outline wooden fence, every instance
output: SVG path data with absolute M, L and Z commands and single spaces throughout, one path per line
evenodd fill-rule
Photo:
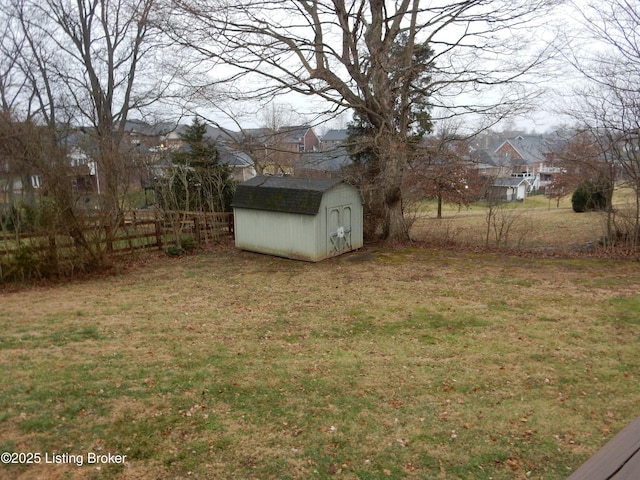
M 218 241 L 224 236 L 232 235 L 234 230 L 233 213 L 190 212 L 184 211 L 160 212 L 138 210 L 128 212 L 120 223 L 115 225 L 101 221 L 89 221 L 83 231 L 84 237 L 94 244 L 99 243 L 107 253 L 114 254 L 126 253 L 143 249 L 157 249 L 168 248 L 177 244 L 179 239 L 184 244 L 206 245 Z M 0 258 L 18 254 L 26 248 L 32 253 L 46 252 L 62 258 L 73 252 L 74 240 L 70 235 L 49 232 L 45 233 L 26 233 L 0 232 Z M 109 218 L 106 214 L 100 219 Z

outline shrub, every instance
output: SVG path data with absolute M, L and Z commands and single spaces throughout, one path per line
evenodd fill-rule
M 583 183 L 576 188 L 573 194 L 571 199 L 573 211 L 578 213 L 585 212 L 588 199 L 588 195 L 585 187 Z
M 13 255 L 4 257 L 0 259 L 0 281 L 16 281 L 35 280 L 54 276 L 57 272 L 57 268 L 56 259 L 45 251 L 34 246 L 28 245 L 21 245 Z
M 606 179 L 601 177 L 597 180 L 587 179 L 578 185 L 572 196 L 572 207 L 575 212 L 581 212 L 599 210 L 606 210 L 611 206 L 612 186 Z
M 0 214 L 0 231 L 15 232 L 17 227 L 19 224 L 19 213 L 16 207 L 12 205 L 4 212 Z
M 181 239 L 180 245 L 169 246 L 166 250 L 166 254 L 170 256 L 180 256 L 187 253 L 191 252 L 195 247 L 196 249 L 197 244 L 194 238 L 189 236 Z

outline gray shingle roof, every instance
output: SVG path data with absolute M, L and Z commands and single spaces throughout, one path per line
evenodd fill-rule
M 525 163 L 530 165 L 539 162 L 544 162 L 546 159 L 545 154 L 548 150 L 545 140 L 541 136 L 535 135 L 520 135 L 515 138 L 505 140 L 496 150 L 497 151 L 504 145 L 508 143 L 515 149 L 522 158 Z
M 512 177 L 508 178 L 496 178 L 493 183 L 493 186 L 500 187 L 516 187 L 524 182 L 530 185 L 530 182 L 523 178 Z
M 328 151 L 308 153 L 301 155 L 300 163 L 303 168 L 328 171 L 338 171 L 343 167 L 351 163 L 352 161 L 345 147 L 338 147 Z
M 311 215 L 317 214 L 324 193 L 339 183 L 341 179 L 314 179 L 287 177 L 258 176 L 238 185 L 231 205 L 232 207 Z
M 349 137 L 347 129 L 331 129 L 322 137 L 322 141 L 328 142 L 331 141 L 331 142 L 346 141 Z

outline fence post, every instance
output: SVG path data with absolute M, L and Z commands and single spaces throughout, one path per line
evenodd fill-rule
M 56 239 L 55 234 L 49 233 L 48 238 L 48 253 L 50 260 L 54 262 L 56 265 L 56 269 L 57 267 L 57 252 Z
M 197 244 L 200 245 L 202 241 L 201 236 L 201 232 L 199 219 L 195 214 L 193 217 L 195 239 Z
M 106 250 L 109 254 L 113 253 L 112 233 L 113 231 L 112 226 L 109 224 L 104 225 L 105 235 Z
M 156 246 L 160 249 L 162 249 L 163 245 L 162 234 L 162 229 L 161 222 L 158 218 L 154 221 L 156 240 Z
M 204 240 L 206 244 L 215 239 L 215 235 L 214 234 L 212 238 L 211 221 L 211 217 L 206 214 L 208 213 L 204 213 L 203 216 L 204 225 L 200 227 L 203 229 L 204 235 Z
M 53 234 L 49 233 L 48 238 L 48 244 L 50 252 L 55 255 L 56 247 L 56 241 L 55 234 Z

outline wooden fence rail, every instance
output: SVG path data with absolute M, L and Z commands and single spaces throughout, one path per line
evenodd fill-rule
M 94 224 L 85 226 L 82 234 L 91 242 L 102 245 L 107 253 L 126 253 L 141 249 L 166 248 L 176 244 L 179 238 L 184 242 L 189 237 L 192 244 L 205 245 L 219 241 L 222 236 L 233 234 L 234 230 L 233 213 L 190 212 L 184 211 L 158 212 L 140 210 L 127 213 L 118 225 L 104 224 L 99 221 L 87 222 Z M 75 247 L 74 239 L 69 235 L 58 232 L 32 232 L 26 233 L 0 232 L 0 257 L 13 256 L 27 248 L 33 253 L 46 252 L 63 257 Z M 108 215 L 102 215 L 101 219 L 108 218 Z

